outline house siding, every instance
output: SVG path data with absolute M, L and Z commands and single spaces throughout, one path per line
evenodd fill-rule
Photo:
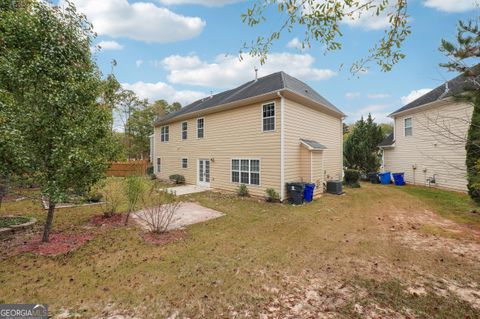
M 271 100 L 206 115 L 201 117 L 205 119 L 205 131 L 203 139 L 196 139 L 196 118 L 176 122 L 168 124 L 169 128 L 169 143 L 160 142 L 160 130 L 161 126 L 155 127 L 155 161 L 158 156 L 162 159 L 162 172 L 156 172 L 157 178 L 166 179 L 173 174 L 181 174 L 185 176 L 187 184 L 197 184 L 197 159 L 214 159 L 211 163 L 210 184 L 212 188 L 230 191 L 235 191 L 239 184 L 231 182 L 231 159 L 236 158 L 260 159 L 260 185 L 247 185 L 250 193 L 257 196 L 264 196 L 266 188 L 274 188 L 278 193 L 280 189 L 280 99 L 275 101 L 275 131 L 262 132 L 262 105 L 273 101 Z M 181 140 L 181 122 L 188 122 L 188 140 Z M 188 169 L 181 169 L 181 157 L 188 158 Z
M 316 193 L 323 192 L 323 181 L 342 178 L 343 160 L 343 136 L 342 119 L 314 109 L 291 100 L 287 99 L 285 101 L 285 182 L 302 181 L 310 182 L 310 174 L 312 174 L 312 180 L 317 186 Z M 316 151 L 312 153 L 312 172 L 310 172 L 310 151 L 306 150 L 300 143 L 300 139 L 309 139 L 314 140 L 324 145 L 327 149 L 320 151 Z
M 437 102 L 438 106 L 424 110 L 420 109 L 413 113 L 405 114 L 395 118 L 395 148 L 384 150 L 384 170 L 394 172 L 404 172 L 406 182 L 418 185 L 427 185 L 427 178 L 431 177 L 436 173 L 436 182 L 435 186 L 460 191 L 467 191 L 466 168 L 465 163 L 466 157 L 465 142 L 473 109 L 470 104 L 451 102 Z M 412 117 L 413 136 L 404 136 L 404 119 Z

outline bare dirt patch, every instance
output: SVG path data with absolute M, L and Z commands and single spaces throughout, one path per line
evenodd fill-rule
M 160 234 L 158 234 L 150 232 L 143 234 L 143 239 L 148 243 L 156 245 L 164 245 L 175 242 L 181 240 L 182 240 L 187 237 L 187 233 L 185 230 L 181 229 L 176 229 L 178 230 L 173 230 Z
M 102 214 L 103 215 L 96 215 L 91 218 L 91 224 L 95 226 L 119 226 L 123 224 L 124 222 L 124 215 L 119 213 L 115 213 L 117 214 L 112 214 L 112 216 L 108 216 L 108 217 Z
M 93 238 L 93 234 L 66 234 L 58 233 L 56 234 L 51 234 L 48 243 L 42 243 L 40 235 L 34 236 L 31 240 L 26 242 L 22 245 L 16 248 L 16 253 L 22 253 L 29 252 L 40 255 L 48 256 L 52 256 L 69 253 L 77 249 Z

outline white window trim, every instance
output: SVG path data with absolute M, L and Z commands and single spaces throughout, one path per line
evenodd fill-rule
M 276 101 L 274 100 L 262 104 L 261 107 L 261 114 L 260 118 L 261 124 L 260 128 L 262 133 L 268 133 L 275 132 L 277 127 L 276 122 L 277 110 Z M 270 105 L 268 104 L 273 104 L 274 106 L 274 117 L 273 115 L 274 121 L 274 129 L 265 131 L 263 125 L 263 118 L 264 120 L 263 113 L 263 107 L 266 105 Z
M 411 117 L 407 117 L 403 119 L 404 137 L 414 136 L 413 135 L 413 118 Z M 407 128 L 411 128 L 411 133 L 412 131 L 411 135 L 406 135 L 406 130 Z M 411 126 L 407 127 L 406 124 L 406 122 L 409 118 L 411 121 Z
M 156 160 L 155 165 L 155 169 L 157 173 L 161 173 L 162 163 L 162 159 L 161 157 L 157 157 Z M 160 164 L 159 165 L 158 160 L 160 160 Z M 160 170 L 159 168 L 160 166 Z
M 180 137 L 182 141 L 187 140 L 188 138 L 188 121 L 183 121 L 182 123 L 181 121 L 180 128 L 181 128 L 180 133 L 181 136 Z M 187 129 L 185 130 L 187 134 L 187 138 L 183 138 L 183 134 L 184 130 L 183 129 L 183 124 L 186 123 L 187 125 Z
M 168 125 L 164 125 L 166 126 L 161 126 L 160 131 L 160 139 L 161 143 L 168 143 L 169 141 L 170 132 L 169 127 Z M 165 133 L 162 133 L 162 131 L 164 128 L 168 128 L 168 139 L 162 141 L 162 137 L 165 136 Z
M 199 118 L 197 118 L 196 121 L 196 138 L 199 139 L 204 139 L 205 137 L 205 118 L 203 117 Z M 199 127 L 198 126 L 198 121 L 201 119 L 203 119 L 203 137 L 199 137 L 198 132 Z
M 181 169 L 188 169 L 189 165 L 188 157 L 182 157 L 181 160 Z M 183 167 L 183 160 L 187 160 L 187 167 Z
M 243 184 L 251 186 L 260 187 L 261 185 L 261 159 L 257 158 L 242 158 L 237 157 L 233 158 L 230 158 L 230 163 L 229 161 L 230 169 L 230 179 L 231 183 L 241 185 L 239 184 Z M 248 172 L 249 176 L 249 183 L 242 183 L 241 180 L 241 160 L 249 160 L 249 161 L 253 160 L 257 160 L 259 163 L 259 172 L 258 170 L 259 178 L 259 184 L 250 184 L 250 179 L 251 175 L 250 175 L 252 172 L 250 168 L 250 161 L 249 164 L 249 168 Z M 238 169 L 239 175 L 239 182 L 234 182 L 232 176 L 233 169 L 232 168 L 232 161 L 235 160 L 239 160 L 239 171 Z M 256 173 L 258 172 L 254 172 L 252 173 Z

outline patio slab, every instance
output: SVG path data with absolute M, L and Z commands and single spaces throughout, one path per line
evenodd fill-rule
M 182 202 L 181 204 L 175 213 L 169 226 L 167 230 L 171 230 L 181 228 L 190 225 L 203 222 L 220 217 L 225 215 L 224 213 L 211 209 L 202 206 L 196 203 L 190 202 Z M 133 214 L 133 218 L 144 228 L 148 230 L 146 223 L 137 215 L 139 212 Z
M 169 191 L 175 192 L 177 196 L 190 194 L 204 192 L 210 190 L 211 190 L 211 188 L 202 186 L 194 185 L 183 185 L 181 186 L 171 187 L 166 189 Z

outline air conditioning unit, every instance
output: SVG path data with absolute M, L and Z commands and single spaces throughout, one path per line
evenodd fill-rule
M 327 181 L 327 193 L 339 195 L 343 194 L 342 185 L 342 181 L 338 180 L 329 180 L 331 181 Z

